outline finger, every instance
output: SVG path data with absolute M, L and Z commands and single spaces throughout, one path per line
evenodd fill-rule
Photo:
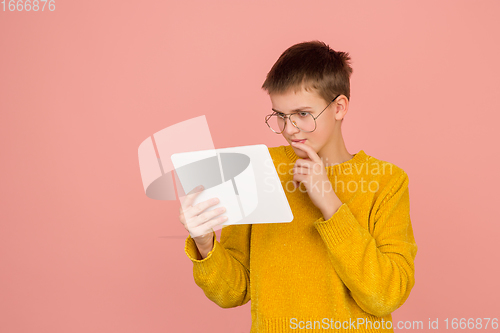
M 227 216 L 220 216 L 206 222 L 205 226 L 209 228 L 214 228 L 214 227 L 223 223 L 227 221 Z
M 293 182 L 294 186 L 294 190 L 295 190 L 299 189 L 302 183 L 301 181 L 295 181 Z
M 223 216 L 221 217 L 217 217 L 213 219 L 207 221 L 195 228 L 191 228 L 189 232 L 192 237 L 197 237 L 211 232 L 213 228 L 227 221 L 227 217 Z
M 300 167 L 294 167 L 293 169 L 293 173 L 295 174 L 299 174 L 306 175 L 310 174 L 311 170 L 310 168 L 306 167 L 302 167 L 298 166 Z
M 206 210 L 206 209 L 219 203 L 219 199 L 217 198 L 213 198 L 206 200 L 199 203 L 194 206 L 190 207 L 187 207 L 185 211 L 184 212 L 185 218 L 188 220 L 199 215 Z
M 294 174 L 292 179 L 295 181 L 301 182 L 302 181 L 306 179 L 307 177 L 307 175 L 305 175 L 298 173 L 296 173 Z
M 196 219 L 193 220 L 192 225 L 194 227 L 198 226 L 217 217 L 226 212 L 226 211 L 225 207 L 220 207 L 216 208 L 198 215 Z
M 322 168 L 323 165 L 321 163 L 317 163 L 309 160 L 303 160 L 303 162 L 302 163 L 298 163 L 292 168 L 304 174 L 309 174 L 314 175 L 323 173 Z
M 292 145 L 306 152 L 309 158 L 313 161 L 318 163 L 322 161 L 321 160 L 317 153 L 309 146 L 304 143 L 298 142 L 292 142 Z
M 294 183 L 295 186 L 298 187 L 300 186 L 300 183 L 306 178 L 303 175 L 295 174 L 292 179 Z
M 303 174 L 314 174 L 314 170 L 316 170 L 316 166 L 319 164 L 309 160 L 300 159 L 300 163 L 298 159 L 292 169 L 294 173 L 295 172 Z
M 195 207 L 190 207 L 186 213 L 187 217 L 187 222 L 184 226 L 190 233 L 192 235 L 196 233 L 197 236 L 205 233 L 211 231 L 204 225 L 209 221 L 221 214 L 225 212 L 225 207 L 220 207 L 200 214 L 199 212 L 203 211 L 207 208 L 207 204 L 210 206 L 218 203 L 211 202 L 211 200 L 207 200 L 194 206 Z M 221 223 L 226 220 L 221 220 L 220 224 Z
M 311 167 L 316 163 L 309 159 L 297 159 L 297 160 L 294 165 L 296 166 Z
M 180 199 L 181 203 L 181 210 L 191 206 L 195 199 L 204 189 L 203 185 L 199 185 L 201 186 L 196 187 L 189 192 L 186 196 Z

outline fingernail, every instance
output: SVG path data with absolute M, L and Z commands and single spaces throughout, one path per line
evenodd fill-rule
M 197 187 L 199 188 L 197 189 L 203 189 L 204 188 L 203 185 L 201 185 Z

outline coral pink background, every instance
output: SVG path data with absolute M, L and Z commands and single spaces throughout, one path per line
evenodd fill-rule
M 150 200 L 143 192 L 136 149 L 145 138 L 172 124 L 206 114 L 216 148 L 265 143 L 268 147 L 286 144 L 283 138 L 270 132 L 263 121 L 271 106 L 268 96 L 260 88 L 269 69 L 285 49 L 298 42 L 320 39 L 336 50 L 347 51 L 353 56 L 352 98 L 343 131 L 349 153 L 360 151 L 402 167 L 409 174 L 412 222 L 419 249 L 416 260 L 416 284 L 407 302 L 393 314 L 394 321 L 439 319 L 441 332 L 446 318 L 500 317 L 498 302 L 499 248 L 498 171 L 500 47 L 498 43 L 500 2 L 492 1 L 147 1 L 56 1 L 55 12 L 0 12 L 0 145 L 1 149 L 0 182 L 0 331 L 9 333 L 166 332 L 248 332 L 251 324 L 250 305 L 224 310 L 208 300 L 192 278 L 192 264 L 184 253 L 185 230 L 177 219 L 179 202 Z

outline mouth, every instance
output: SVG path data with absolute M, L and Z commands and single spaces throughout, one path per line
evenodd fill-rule
M 291 140 L 292 142 L 296 142 L 303 143 L 307 140 L 305 139 L 301 139 L 303 140 Z

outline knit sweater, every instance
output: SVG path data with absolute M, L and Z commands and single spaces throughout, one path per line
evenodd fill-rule
M 376 159 L 361 150 L 348 161 L 326 167 L 328 177 L 336 194 L 343 204 L 327 221 L 310 199 L 303 184 L 294 191 L 292 168 L 298 158 L 291 145 L 268 148 L 284 189 L 294 217 L 290 223 L 268 223 L 224 226 L 219 243 L 214 232 L 214 248 L 202 260 L 194 241 L 189 235 L 185 243 L 185 252 L 192 262 L 195 281 L 208 298 L 224 309 L 239 306 L 251 301 L 252 324 L 250 333 L 315 332 L 393 332 L 391 313 L 406 301 L 414 284 L 414 261 L 417 250 L 410 219 L 408 176 L 402 169 L 391 163 Z

